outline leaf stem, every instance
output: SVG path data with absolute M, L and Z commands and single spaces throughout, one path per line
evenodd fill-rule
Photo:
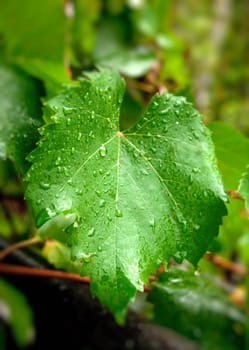
M 30 276 L 34 276 L 52 278 L 64 279 L 74 281 L 86 283 L 90 283 L 90 278 L 86 276 L 87 277 L 82 277 L 76 274 L 63 271 L 55 270 L 50 269 L 36 268 L 25 266 L 10 264 L 4 263 L 0 263 L 0 273 L 7 274 L 21 275 Z
M 9 254 L 18 249 L 26 247 L 31 246 L 33 245 L 41 242 L 41 238 L 38 236 L 36 236 L 29 239 L 15 243 L 16 244 L 11 245 L 4 249 L 0 252 L 0 261 L 7 257 Z
M 63 271 L 49 269 L 37 268 L 30 267 L 5 263 L 0 263 L 0 274 L 20 275 L 40 277 L 53 278 L 68 280 L 84 283 L 89 284 L 90 280 L 89 276 L 86 276 L 82 277 L 77 274 Z M 145 285 L 144 288 L 144 292 L 150 292 L 151 290 L 150 286 Z
M 206 260 L 207 260 L 211 261 L 214 265 L 218 266 L 235 273 L 242 277 L 245 277 L 247 273 L 247 268 L 242 265 L 232 262 L 218 255 L 211 253 L 207 252 L 204 256 Z

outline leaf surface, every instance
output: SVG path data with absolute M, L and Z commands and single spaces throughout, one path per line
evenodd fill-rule
M 148 276 L 162 262 L 166 263 L 172 255 L 178 262 L 185 258 L 196 264 L 217 232 L 221 218 L 226 212 L 224 202 L 225 196 L 220 178 L 216 168 L 212 143 L 208 131 L 200 120 L 200 116 L 184 98 L 166 94 L 154 96 L 145 114 L 134 127 L 124 131 L 119 129 L 119 118 L 120 108 L 125 88 L 124 82 L 115 71 L 103 70 L 88 74 L 78 87 L 71 87 L 47 103 L 54 115 L 50 118 L 53 122 L 43 129 L 43 138 L 36 150 L 28 158 L 33 164 L 27 175 L 28 184 L 26 194 L 31 201 L 37 220 L 41 225 L 43 220 L 64 213 L 74 213 L 79 218 L 66 231 L 73 258 L 83 260 L 82 274 L 90 275 L 93 293 L 116 314 L 117 319 L 122 319 L 124 309 L 136 290 L 143 291 L 143 284 L 148 281 Z
M 213 282 L 213 276 L 197 274 L 172 268 L 159 276 L 159 281 L 152 284 L 152 290 L 149 296 L 149 300 L 154 304 L 154 320 L 160 324 L 175 330 L 187 336 L 200 342 L 204 349 L 211 349 L 216 350 L 223 349 L 236 350 L 234 349 L 244 348 L 244 340 L 241 336 L 241 330 L 245 325 L 245 314 L 236 307 L 228 298 Z M 226 334 L 226 337 L 221 337 L 221 334 Z
M 25 74 L 15 69 L 3 64 L 0 64 L 0 74 L 1 78 L 0 83 L 0 158 L 4 159 L 9 158 L 16 163 L 19 170 L 23 172 L 27 169 L 27 164 L 25 158 L 29 152 L 33 149 L 39 136 L 37 129 L 41 124 L 42 116 L 41 117 L 40 93 L 37 82 Z

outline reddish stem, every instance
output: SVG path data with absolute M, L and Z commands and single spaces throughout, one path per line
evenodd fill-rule
M 75 273 L 71 273 L 63 271 L 47 269 L 35 268 L 30 267 L 26 266 L 17 265 L 4 263 L 0 263 L 0 273 L 5 274 L 23 275 L 30 276 L 53 278 L 64 279 L 89 284 L 91 279 L 87 276 L 81 277 Z M 144 292 L 150 292 L 151 288 L 145 284 L 144 288 Z
M 4 263 L 0 263 L 0 273 L 7 274 L 23 275 L 30 276 L 35 276 L 53 278 L 63 279 L 75 281 L 79 282 L 88 283 L 90 282 L 90 278 L 86 276 L 84 277 L 80 277 L 80 276 L 76 274 L 63 271 L 47 269 L 36 268 L 25 266 L 10 264 Z
M 245 277 L 247 271 L 246 267 L 242 266 L 242 265 L 232 262 L 218 255 L 211 253 L 207 252 L 204 256 L 205 258 L 213 263 L 217 266 L 221 267 L 225 269 L 233 272 L 241 276 L 241 277 Z

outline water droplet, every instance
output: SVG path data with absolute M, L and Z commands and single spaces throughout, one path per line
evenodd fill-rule
M 99 172 L 101 175 L 104 173 L 104 170 L 101 168 L 100 167 Z
M 82 136 L 82 134 L 83 133 L 79 132 L 77 137 L 77 141 L 80 141 Z
M 147 170 L 143 168 L 140 170 L 143 175 L 148 175 L 149 174 Z
M 176 125 L 179 125 L 179 121 L 176 121 Z
M 89 133 L 89 137 L 94 138 L 95 137 L 93 132 L 92 129 Z
M 71 154 L 74 154 L 75 152 L 75 147 L 72 147 L 71 150 Z
M 40 184 L 39 184 L 41 189 L 48 190 L 50 188 L 50 184 L 45 182 L 40 182 Z
M 102 247 L 100 245 L 98 248 L 99 253 L 100 252 L 102 251 Z
M 95 191 L 95 192 L 99 198 L 101 196 L 101 192 L 98 190 Z
M 76 194 L 80 196 L 81 194 L 82 196 L 83 192 L 82 190 L 77 188 L 76 190 Z
M 199 230 L 200 229 L 200 225 L 198 224 L 194 224 L 193 226 L 194 230 Z
M 74 184 L 73 183 L 73 180 L 71 179 L 70 179 L 66 182 L 70 185 Z
M 68 127 L 71 123 L 71 119 L 69 118 L 67 118 L 66 123 L 66 124 Z
M 100 207 L 104 207 L 106 202 L 104 199 L 101 199 L 99 203 Z
M 155 232 L 156 224 L 155 218 L 152 218 L 149 222 L 150 227 L 151 227 L 153 232 Z
M 93 236 L 95 232 L 95 228 L 93 227 L 90 229 L 89 230 L 87 234 L 90 238 L 91 237 Z
M 200 172 L 199 168 L 195 167 L 191 170 L 195 173 L 199 173 Z
M 169 109 L 170 108 L 165 108 L 167 109 L 164 109 L 158 112 L 160 113 L 157 114 L 161 115 L 165 115 L 164 114 L 168 113 Z
M 123 214 L 120 209 L 116 208 L 115 212 L 115 216 L 118 217 L 122 217 L 123 215 Z
M 81 258 L 79 259 L 84 261 L 82 262 L 89 263 L 91 261 L 92 255 L 93 254 L 89 254 L 81 253 Z
M 63 109 L 64 116 L 65 115 L 67 115 L 73 113 L 74 109 L 73 108 L 64 106 Z
M 104 144 L 102 144 L 99 149 L 99 153 L 101 157 L 105 157 L 106 155 L 106 148 Z
M 62 162 L 62 160 L 60 156 L 58 157 L 57 158 L 55 162 L 56 167 L 57 166 L 61 164 Z

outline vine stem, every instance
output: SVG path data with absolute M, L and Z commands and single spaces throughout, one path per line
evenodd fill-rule
M 39 243 L 42 241 L 40 237 L 36 236 L 35 237 L 22 241 L 21 241 L 9 246 L 1 251 L 0 254 L 0 261 L 4 259 L 6 257 L 11 253 L 16 250 L 22 248 L 34 245 L 35 244 Z
M 242 277 L 245 277 L 247 273 L 247 268 L 241 265 L 230 261 L 218 255 L 211 253 L 207 252 L 204 256 L 206 260 L 208 260 L 212 262 L 213 264 L 217 266 L 233 272 L 237 274 Z
M 82 277 L 77 274 L 63 271 L 47 269 L 40 268 L 36 268 L 25 266 L 11 264 L 5 263 L 0 263 L 0 273 L 5 274 L 20 275 L 31 276 L 40 277 L 53 278 L 69 280 L 88 284 L 90 283 L 90 279 L 89 276 L 86 276 Z M 144 292 L 150 292 L 151 288 L 145 284 L 144 288 Z
M 90 278 L 86 276 L 87 277 L 82 277 L 74 273 L 71 273 L 63 271 L 49 269 L 37 268 L 30 267 L 5 263 L 0 263 L 0 273 L 7 274 L 21 275 L 32 276 L 42 277 L 53 278 L 63 279 L 80 282 L 86 283 L 90 283 Z

